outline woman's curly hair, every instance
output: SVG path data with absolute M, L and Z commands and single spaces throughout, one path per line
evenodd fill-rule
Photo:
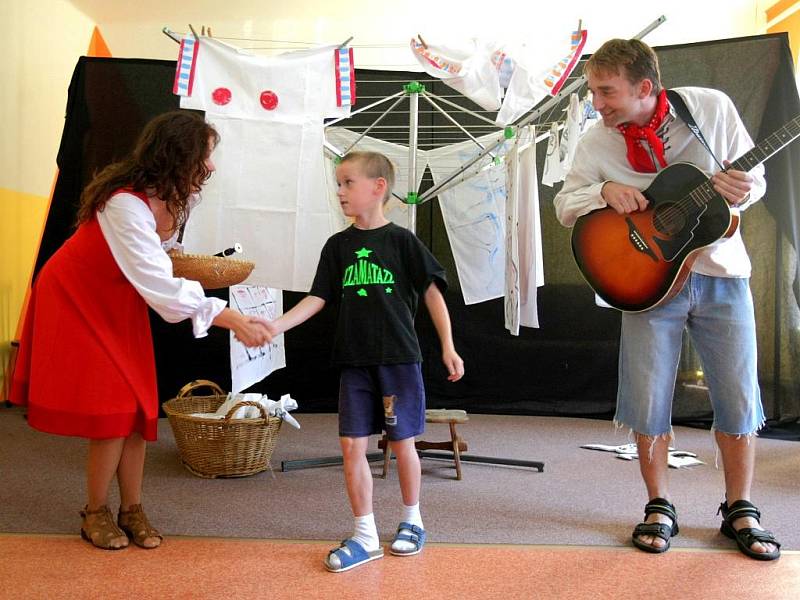
M 209 155 L 219 140 L 219 134 L 197 113 L 178 110 L 165 113 L 151 120 L 142 131 L 131 154 L 121 161 L 109 165 L 96 175 L 82 193 L 77 219 L 80 224 L 91 219 L 96 211 L 102 211 L 110 196 L 118 189 L 125 188 L 138 192 L 151 191 L 165 203 L 167 210 L 174 219 L 175 228 L 182 226 L 188 216 L 188 200 L 191 194 L 198 191 L 211 174 L 205 163 Z

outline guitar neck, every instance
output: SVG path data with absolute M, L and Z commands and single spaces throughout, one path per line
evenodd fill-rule
M 763 162 L 790 143 L 800 135 L 800 115 L 757 144 L 755 147 L 733 162 L 729 168 L 746 172 Z

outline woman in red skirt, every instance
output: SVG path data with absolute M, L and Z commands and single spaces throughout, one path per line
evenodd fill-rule
M 11 402 L 27 405 L 29 425 L 44 432 L 89 438 L 87 471 L 88 495 L 81 530 L 82 537 L 101 549 L 126 548 L 129 536 L 140 547 L 153 548 L 160 544 L 163 536 L 150 524 L 140 505 L 146 442 L 156 440 L 158 405 L 155 365 L 147 306 L 171 323 L 191 318 L 195 337 L 204 337 L 212 325 L 228 328 L 247 346 L 260 346 L 271 339 L 263 321 L 227 309 L 223 300 L 207 298 L 198 282 L 173 277 L 171 260 L 165 252 L 175 245 L 178 230 L 184 224 L 202 186 L 214 170 L 210 155 L 218 140 L 218 133 L 196 113 L 173 111 L 157 117 L 145 126 L 130 157 L 107 167 L 83 190 L 78 218 L 79 228 L 43 267 L 32 290 L 11 391 Z M 121 506 L 116 521 L 108 508 L 108 491 L 115 473 L 119 482 Z

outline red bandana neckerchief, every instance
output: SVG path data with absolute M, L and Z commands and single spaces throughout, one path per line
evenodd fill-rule
M 661 167 L 665 167 L 667 163 L 664 156 L 664 148 L 663 143 L 656 133 L 669 109 L 669 104 L 667 99 L 666 90 L 662 89 L 657 98 L 656 110 L 647 125 L 641 126 L 631 123 L 622 124 L 617 127 L 624 136 L 627 147 L 627 157 L 630 164 L 635 171 L 644 173 L 657 171 L 656 167 L 649 153 L 642 143 L 645 142 L 649 145 L 658 160 Z

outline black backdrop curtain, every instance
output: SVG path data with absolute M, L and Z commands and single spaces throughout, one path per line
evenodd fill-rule
M 569 232 L 555 221 L 552 199 L 557 188 L 540 188 L 546 285 L 539 292 L 540 329 L 523 328 L 518 338 L 504 331 L 502 300 L 464 306 L 442 218 L 435 200 L 418 207 L 417 233 L 446 267 L 452 284 L 446 298 L 451 314 L 456 345 L 466 364 L 466 377 L 456 384 L 446 382 L 435 333 L 423 308 L 417 322 L 424 359 L 424 372 L 430 407 L 461 407 L 473 412 L 608 417 L 613 413 L 617 376 L 619 313 L 594 306 L 593 295 L 574 266 L 569 248 Z M 151 117 L 179 106 L 171 92 L 175 62 L 167 61 L 93 58 L 80 58 L 70 85 L 64 133 L 58 157 L 59 175 L 37 262 L 36 271 L 72 232 L 79 193 L 95 171 L 129 151 L 138 132 Z M 758 307 L 760 374 L 768 417 L 774 421 L 795 421 L 800 415 L 797 372 L 800 320 L 792 288 L 797 289 L 798 216 L 796 212 L 800 143 L 768 162 L 768 197 L 745 214 L 744 233 L 754 264 L 753 288 Z M 666 86 L 697 85 L 720 88 L 732 97 L 754 139 L 760 139 L 800 112 L 787 38 L 781 34 L 658 48 Z M 287 366 L 249 390 L 271 394 L 292 393 L 304 411 L 336 411 L 337 375 L 328 365 L 334 316 L 327 310 L 286 335 Z M 228 332 L 214 328 L 206 339 L 194 340 L 188 322 L 170 326 L 154 315 L 152 319 L 161 400 L 171 398 L 184 383 L 197 378 L 211 379 L 230 388 Z M 703 386 L 678 384 L 674 414 L 676 422 L 707 420 L 711 412 Z M 359 96 L 389 96 L 420 73 L 358 71 Z M 682 373 L 697 373 L 698 366 L 688 345 L 681 366 Z M 420 115 L 421 124 L 445 123 L 442 116 L 432 112 Z M 430 91 L 449 95 L 451 90 L 439 82 L 425 83 Z M 284 293 L 284 309 L 293 306 L 303 294 Z M 407 114 L 388 116 L 384 124 L 407 123 Z M 355 127 L 362 117 L 357 116 L 343 124 Z M 539 167 L 541 172 L 545 148 L 540 144 Z M 213 292 L 227 300 L 227 289 Z M 426 142 L 437 143 L 432 130 Z

